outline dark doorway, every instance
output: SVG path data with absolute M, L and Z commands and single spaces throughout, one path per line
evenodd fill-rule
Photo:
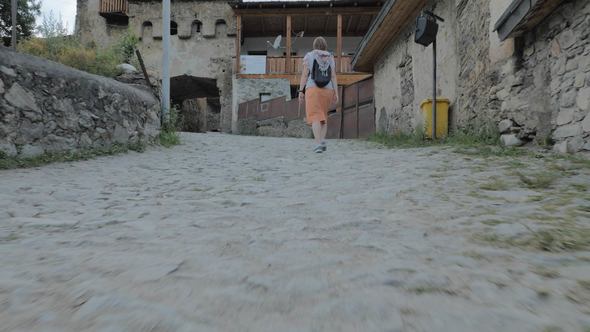
M 182 75 L 171 78 L 171 94 L 172 104 L 176 106 L 178 113 L 177 123 L 181 130 L 191 132 L 219 131 L 220 127 L 220 116 L 221 110 L 220 101 L 220 93 L 215 79 L 206 78 L 187 75 Z

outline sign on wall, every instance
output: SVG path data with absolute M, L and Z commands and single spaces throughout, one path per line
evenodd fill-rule
M 266 74 L 266 56 L 241 55 L 240 58 L 241 73 L 246 74 Z

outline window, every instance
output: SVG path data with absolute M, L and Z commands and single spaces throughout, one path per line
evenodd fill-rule
M 146 21 L 142 24 L 141 37 L 143 39 L 150 37 L 151 39 L 153 30 L 153 25 L 150 21 Z
M 265 102 L 272 99 L 271 94 L 272 93 L 264 92 L 262 93 L 260 93 L 259 96 L 260 102 Z
M 171 21 L 171 24 L 170 35 L 177 35 L 178 33 L 178 26 L 176 22 L 175 21 Z
M 215 33 L 218 38 L 227 34 L 227 25 L 225 21 L 225 20 L 220 19 L 216 21 L 215 29 Z
M 202 23 L 200 21 L 196 20 L 194 21 L 193 21 L 191 29 L 191 34 L 196 34 L 201 33 L 202 25 Z

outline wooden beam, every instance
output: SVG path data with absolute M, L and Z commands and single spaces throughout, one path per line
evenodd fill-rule
M 236 74 L 240 74 L 241 70 L 240 58 L 241 52 L 241 46 L 242 26 L 241 17 L 239 14 L 236 18 L 236 65 L 235 72 Z
M 362 24 L 362 16 L 358 16 L 358 19 L 355 30 L 355 33 L 359 33 L 361 24 Z
M 287 51 L 286 58 L 286 63 L 285 65 L 287 74 L 288 73 L 292 73 L 291 58 L 291 46 L 292 24 L 292 17 L 288 14 L 286 21 L 286 53 Z
M 300 74 L 238 74 L 236 78 L 245 79 L 288 79 L 291 86 L 299 86 Z M 337 75 L 337 79 L 340 86 L 347 86 L 371 77 L 373 75 L 369 73 L 342 73 Z
M 302 16 L 320 16 L 324 15 L 333 16 L 340 14 L 347 15 L 375 15 L 379 13 L 381 7 L 335 7 L 331 8 L 270 8 L 234 9 L 234 13 L 237 15 L 252 17 L 263 16 L 277 16 L 281 15 Z
M 342 15 L 338 13 L 337 20 L 337 43 L 336 52 L 337 54 L 336 69 L 338 73 L 341 72 L 342 47 Z
M 350 30 L 354 16 L 349 16 L 348 19 L 347 26 L 345 31 L 347 34 L 351 31 Z

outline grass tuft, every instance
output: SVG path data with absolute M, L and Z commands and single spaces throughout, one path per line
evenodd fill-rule
M 552 186 L 552 184 L 556 181 L 558 177 L 555 173 L 547 172 L 538 173 L 529 175 L 525 175 L 521 172 L 517 172 L 516 174 L 525 186 L 530 189 L 546 189 Z

